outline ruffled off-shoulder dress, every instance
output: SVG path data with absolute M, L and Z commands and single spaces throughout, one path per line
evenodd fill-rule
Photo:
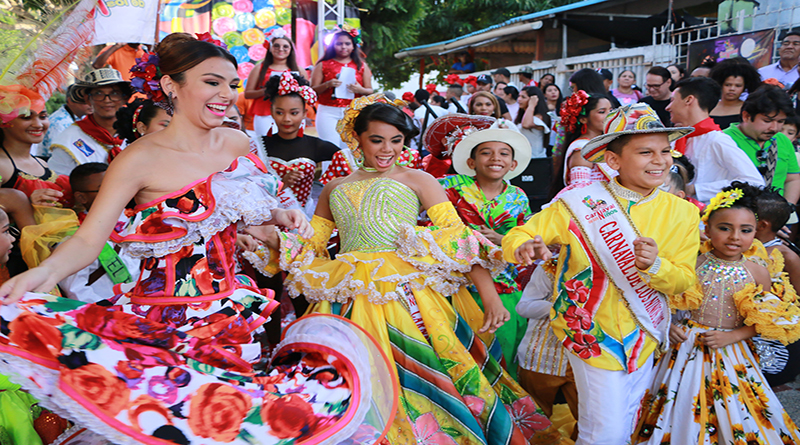
M 236 159 L 229 168 L 151 202 L 137 206 L 129 214 L 130 219 L 111 236 L 131 255 L 141 259 L 141 277 L 107 300 L 92 304 L 30 292 L 17 304 L 0 308 L 0 371 L 38 399 L 43 406 L 115 444 L 275 444 L 370 443 L 379 442 L 394 414 L 393 371 L 381 350 L 365 331 L 346 319 L 322 315 L 300 321 L 288 329 L 267 371 L 255 372 L 252 366 L 260 360 L 260 345 L 253 340 L 277 305 L 270 291 L 258 290 L 247 280 L 234 274 L 234 253 L 237 224 L 258 225 L 271 219 L 271 210 L 277 208 L 275 181 L 258 158 L 253 155 Z
M 398 413 L 387 437 L 391 444 L 495 444 L 560 443 L 561 436 L 534 401 L 499 365 L 501 350 L 493 335 L 476 333 L 483 323 L 483 313 L 465 286 L 470 282 L 465 275 L 478 263 L 497 274 L 505 268 L 501 251 L 480 234 L 464 226 L 450 201 L 428 208 L 434 227 L 416 227 L 421 202 L 415 192 L 407 186 L 391 178 L 377 177 L 338 185 L 330 194 L 330 206 L 335 222 L 316 216 L 311 220 L 316 232 L 310 241 L 291 234 L 281 234 L 281 251 L 277 252 L 263 248 L 245 256 L 260 270 L 269 274 L 281 269 L 290 273 L 285 284 L 292 296 L 302 295 L 313 303 L 308 312 L 341 315 L 361 326 L 375 337 L 396 368 L 400 390 Z M 340 252 L 332 261 L 326 249 L 329 236 L 337 226 L 341 241 Z

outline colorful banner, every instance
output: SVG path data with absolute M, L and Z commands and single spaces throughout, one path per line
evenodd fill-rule
M 693 43 L 689 45 L 688 64 L 688 70 L 693 69 L 700 65 L 706 57 L 711 56 L 714 61 L 718 61 L 736 57 L 745 57 L 754 67 L 759 68 L 769 64 L 771 60 L 775 36 L 775 29 L 728 36 Z
M 158 0 L 99 0 L 95 12 L 95 38 L 91 45 L 97 45 L 111 43 L 142 43 L 150 45 L 154 43 L 158 10 Z

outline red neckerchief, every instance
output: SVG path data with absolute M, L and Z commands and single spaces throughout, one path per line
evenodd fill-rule
M 82 119 L 76 122 L 76 125 L 86 134 L 105 146 L 110 146 L 111 148 L 109 152 L 109 162 L 122 151 L 121 145 L 123 144 L 123 140 L 113 136 L 104 128 L 98 125 L 94 119 L 92 114 L 88 114 Z
M 708 133 L 712 131 L 718 131 L 722 129 L 715 123 L 710 116 L 693 126 L 695 130 L 691 133 L 675 142 L 675 149 L 682 154 L 685 154 L 687 140 L 690 138 L 700 136 Z

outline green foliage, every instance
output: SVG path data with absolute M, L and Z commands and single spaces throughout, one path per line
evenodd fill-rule
M 364 35 L 364 48 L 368 56 L 368 62 L 378 80 L 388 89 L 397 87 L 419 69 L 419 61 L 410 59 L 404 60 L 395 59 L 393 55 L 401 49 L 452 39 L 502 22 L 515 17 L 572 3 L 578 0 L 384 0 L 353 0 L 356 6 L 363 9 L 361 19 Z M 450 58 L 438 61 L 440 68 L 444 69 L 445 60 L 452 62 Z M 433 69 L 437 65 L 429 58 L 426 63 Z

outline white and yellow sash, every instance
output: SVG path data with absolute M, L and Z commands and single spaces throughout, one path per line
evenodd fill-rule
M 668 330 L 670 318 L 669 309 L 665 295 L 648 286 L 636 268 L 633 241 L 640 235 L 629 215 L 605 182 L 594 182 L 584 187 L 573 189 L 563 194 L 560 199 L 572 213 L 574 221 L 578 226 L 591 250 L 586 252 L 600 265 L 611 282 L 620 292 L 625 299 L 639 326 L 658 343 L 663 352 L 668 346 Z

